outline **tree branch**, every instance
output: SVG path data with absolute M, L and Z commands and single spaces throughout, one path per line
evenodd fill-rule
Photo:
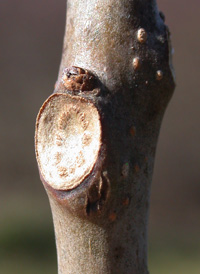
M 41 177 L 49 197 L 54 221 L 58 258 L 58 265 L 59 273 L 136 273 L 140 274 L 147 273 L 147 227 L 150 189 L 156 145 L 160 126 L 164 112 L 174 89 L 173 69 L 171 63 L 171 50 L 169 40 L 169 32 L 163 21 L 163 14 L 159 13 L 155 0 L 69 0 L 67 4 L 67 17 L 62 58 L 58 80 L 55 87 L 54 94 L 47 99 L 40 110 L 36 124 L 36 154 Z

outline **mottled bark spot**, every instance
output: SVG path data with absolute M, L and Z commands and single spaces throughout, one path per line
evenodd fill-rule
M 121 173 L 123 177 L 123 178 L 127 178 L 129 174 L 129 163 L 125 163 L 122 167 L 122 169 Z
M 134 70 L 135 70 L 139 69 L 140 65 L 140 61 L 139 57 L 135 57 L 133 60 L 133 66 Z
M 146 29 L 140 28 L 137 33 L 137 38 L 140 43 L 145 43 L 147 39 L 147 32 L 144 30 Z
M 136 173 L 138 173 L 140 170 L 140 168 L 138 164 L 137 163 L 134 167 Z
M 117 216 L 118 215 L 114 212 L 113 212 L 109 215 L 109 219 L 112 223 L 113 222 L 116 220 Z
M 159 69 L 156 73 L 156 78 L 158 81 L 162 80 L 163 76 L 163 72 L 160 70 Z
M 135 135 L 135 127 L 133 125 L 130 129 L 130 133 L 133 138 Z
M 130 198 L 129 197 L 125 197 L 122 201 L 122 205 L 124 206 L 128 206 L 130 202 Z

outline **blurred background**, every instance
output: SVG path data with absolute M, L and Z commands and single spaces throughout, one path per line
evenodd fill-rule
M 51 214 L 47 197 L 39 178 L 34 152 L 34 127 L 36 116 L 40 107 L 44 101 L 52 92 L 57 76 L 61 55 L 65 22 L 65 0 L 56 1 L 50 0 L 0 0 L 0 82 L 1 86 L 0 105 L 0 273 L 5 274 L 57 273 L 55 244 Z M 165 114 L 161 130 L 157 151 L 152 188 L 150 219 L 149 224 L 149 269 L 152 274 L 195 274 L 200 273 L 200 128 L 200 77 L 199 72 L 200 50 L 200 4 L 199 0 L 157 0 L 159 9 L 165 13 L 167 25 L 171 28 L 172 40 L 175 51 L 173 63 L 176 71 L 177 83 L 177 88 Z

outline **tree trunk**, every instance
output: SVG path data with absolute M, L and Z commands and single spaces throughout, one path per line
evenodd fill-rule
M 160 126 L 164 112 L 174 89 L 173 71 L 171 63 L 171 51 L 168 30 L 164 23 L 164 15 L 158 11 L 155 0 L 67 0 L 67 17 L 62 58 L 58 80 L 53 94 L 45 101 L 37 117 L 35 142 L 37 159 L 41 178 L 49 197 L 54 222 L 58 260 L 58 273 L 91 274 L 121 273 L 132 274 L 147 274 L 147 228 L 151 181 L 157 140 Z

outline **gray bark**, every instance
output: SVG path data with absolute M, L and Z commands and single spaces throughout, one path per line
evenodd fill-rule
M 147 266 L 147 230 L 150 190 L 157 139 L 163 115 L 174 89 L 173 69 L 171 63 L 171 50 L 168 29 L 164 23 L 164 16 L 158 11 L 155 0 L 67 0 L 67 16 L 62 59 L 58 78 L 53 95 L 45 102 L 41 109 L 36 122 L 36 154 L 41 177 L 50 201 L 55 230 L 58 260 L 58 273 L 85 273 L 89 274 L 112 273 L 143 274 L 148 273 Z

